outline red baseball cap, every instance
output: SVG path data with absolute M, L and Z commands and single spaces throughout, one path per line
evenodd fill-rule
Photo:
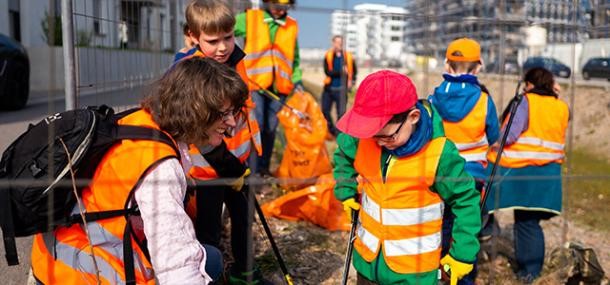
M 357 138 L 370 138 L 380 131 L 395 114 L 398 114 L 406 111 L 415 105 L 417 101 L 417 92 L 415 87 L 411 80 L 405 75 L 387 70 L 383 70 L 368 75 L 362 82 L 358 88 L 353 106 L 349 111 L 344 114 L 336 124 L 337 128 L 343 132 Z

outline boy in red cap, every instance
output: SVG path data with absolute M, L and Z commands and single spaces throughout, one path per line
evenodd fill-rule
M 362 83 L 358 89 L 353 107 L 338 121 L 337 127 L 343 132 L 337 137 L 338 147 L 334 155 L 335 196 L 342 202 L 346 210 L 360 210 L 354 246 L 353 264 L 358 273 L 358 284 L 437 284 L 439 263 L 450 270 L 453 284 L 471 271 L 479 248 L 477 237 L 480 225 L 479 193 L 475 190 L 473 178 L 464 171 L 464 160 L 460 157 L 455 145 L 444 136 L 442 121 L 434 107 L 425 101 L 418 101 L 415 87 L 408 76 L 385 70 L 370 74 Z M 453 206 L 455 218 L 452 246 L 448 254 L 441 259 L 441 233 L 443 208 L 445 204 Z M 359 200 L 357 188 L 362 192 Z
M 465 170 L 474 177 L 476 189 L 482 191 L 486 176 L 485 169 L 487 165 L 486 155 L 489 147 L 499 138 L 499 125 L 495 105 L 486 87 L 479 82 L 476 76 L 481 69 L 480 44 L 471 38 L 460 38 L 451 42 L 448 46 L 446 54 L 444 81 L 435 89 L 434 94 L 429 97 L 430 103 L 435 107 L 443 121 L 445 136 L 455 144 L 460 154 L 466 161 Z M 449 249 L 453 220 L 452 207 L 446 207 L 444 212 L 443 225 L 443 254 Z M 476 276 L 476 265 L 473 271 L 458 283 L 462 285 L 474 284 Z

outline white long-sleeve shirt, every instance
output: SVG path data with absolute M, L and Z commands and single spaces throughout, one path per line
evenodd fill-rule
M 145 176 L 135 192 L 135 198 L 140 210 L 149 253 L 157 281 L 161 284 L 209 284 L 212 280 L 205 271 L 206 251 L 196 238 L 193 224 L 185 212 L 183 202 L 186 192 L 186 180 L 185 173 L 191 165 L 188 153 L 188 146 L 180 142 L 179 147 L 183 161 L 182 165 L 177 159 L 168 159 L 160 163 L 149 171 Z

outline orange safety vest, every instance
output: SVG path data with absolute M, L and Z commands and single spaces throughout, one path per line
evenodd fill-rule
M 132 226 L 132 243 L 136 284 L 155 284 L 153 267 L 133 236 L 143 236 L 143 229 L 136 229 L 135 223 L 127 224 L 124 216 L 88 222 L 87 226 L 91 240 L 89 241 L 85 232 L 80 224 L 75 224 L 69 227 L 59 227 L 53 231 L 35 235 L 32 250 L 31 262 L 33 274 L 37 280 L 45 284 L 97 284 L 94 262 L 90 255 L 92 246 L 99 271 L 101 284 L 125 284 L 125 272 L 123 262 L 123 239 L 126 226 Z M 143 140 L 124 140 L 108 151 L 98 166 L 91 182 L 82 192 L 81 198 L 85 211 L 90 212 L 124 209 L 128 204 L 133 203 L 133 191 L 150 167 L 163 160 L 169 158 L 176 158 L 176 153 L 171 146 L 159 142 Z M 142 126 L 159 129 L 149 113 L 139 110 L 119 120 L 119 124 Z
M 540 166 L 555 162 L 559 163 L 563 162 L 566 131 L 569 118 L 569 109 L 566 103 L 559 99 L 552 96 L 544 96 L 532 93 L 528 93 L 523 98 L 528 101 L 528 127 L 519 137 L 514 144 L 505 147 L 499 164 L 504 167 L 511 168 L 519 168 L 527 166 Z M 497 151 L 491 150 L 488 156 L 490 162 L 496 162 Z
M 249 9 L 246 13 L 246 41 L 244 51 L 246 52 L 245 63 L 248 77 L 254 81 L 263 88 L 268 89 L 273 83 L 276 90 L 282 94 L 291 94 L 293 87 L 292 76 L 293 72 L 294 52 L 296 45 L 298 30 L 297 21 L 288 15 L 284 25 L 279 27 L 275 35 L 275 39 L 271 43 L 270 36 L 270 29 L 268 24 L 264 22 L 264 11 L 257 9 Z
M 450 122 L 443 119 L 443 125 L 446 137 L 455 143 L 460 155 L 467 161 L 475 161 L 487 166 L 487 161 L 486 157 L 489 145 L 485 130 L 486 125 L 487 109 L 489 97 L 486 93 L 482 92 L 481 95 L 473 108 L 461 121 L 455 122 Z
M 352 82 L 353 78 L 353 60 L 352 55 L 351 53 L 347 51 L 343 51 L 344 58 L 348 73 L 348 81 Z M 333 70 L 333 61 L 335 52 L 332 48 L 327 51 L 325 57 L 329 72 Z M 325 86 L 330 84 L 332 80 L 330 76 L 326 76 L 324 82 Z
M 407 274 L 428 272 L 438 269 L 440 260 L 443 201 L 438 194 L 430 189 L 434 182 L 439 160 L 446 141 L 445 136 L 432 140 L 417 153 L 403 158 L 391 158 L 384 179 L 379 166 L 381 158 L 381 149 L 373 139 L 360 139 L 354 163 L 355 168 L 359 174 L 359 187 L 362 191 L 361 208 L 354 247 L 359 254 L 368 262 L 372 262 L 379 254 L 380 248 L 384 249 L 383 256 L 390 269 L 401 274 Z
M 259 126 L 254 113 L 254 103 L 250 94 L 249 94 L 243 111 L 246 116 L 245 120 L 242 118 L 237 120 L 233 136 L 224 138 L 228 150 L 234 154 L 242 163 L 248 160 L 251 150 L 251 145 L 254 145 L 256 151 L 260 156 L 262 153 L 262 146 Z M 203 180 L 213 179 L 219 177 L 215 171 L 203 157 L 195 145 L 190 145 L 189 152 L 193 166 L 188 172 L 192 177 Z M 234 67 L 242 79 L 245 83 L 249 83 L 243 59 Z M 206 57 L 199 49 L 191 56 Z

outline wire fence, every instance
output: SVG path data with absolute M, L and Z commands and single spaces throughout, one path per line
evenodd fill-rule
M 512 180 L 538 182 L 545 179 L 561 179 L 563 189 L 561 218 L 544 224 L 553 239 L 546 247 L 562 245 L 569 241 L 580 240 L 602 251 L 600 257 L 603 266 L 610 266 L 610 254 L 604 246 L 604 239 L 596 241 L 579 235 L 584 231 L 593 230 L 593 237 L 605 236 L 609 229 L 603 225 L 609 214 L 606 206 L 609 171 L 610 135 L 604 126 L 610 123 L 610 99 L 607 95 L 610 84 L 604 77 L 610 77 L 610 1 L 517 0 L 407 1 L 380 1 L 352 6 L 354 1 L 339 1 L 300 1 L 287 12 L 299 22 L 300 63 L 306 88 L 319 101 L 323 90 L 324 73 L 322 63 L 333 35 L 342 35 L 345 49 L 353 53 L 358 66 L 357 85 L 371 72 L 382 69 L 392 69 L 408 75 L 416 85 L 420 99 L 427 98 L 442 81 L 447 44 L 454 39 L 466 36 L 480 41 L 483 68 L 478 80 L 488 88 L 499 113 L 508 108 L 519 80 L 523 77 L 523 63 L 534 57 L 545 57 L 563 91 L 558 96 L 570 106 L 570 119 L 565 145 L 566 158 L 559 176 L 498 176 L 494 182 L 495 186 Z M 31 58 L 32 77 L 30 105 L 17 113 L 0 115 L 0 122 L 6 137 L 0 144 L 4 150 L 24 129 L 27 124 L 64 110 L 61 103 L 73 100 L 76 108 L 105 104 L 119 111 L 136 107 L 154 81 L 162 76 L 173 63 L 174 54 L 183 47 L 186 0 L 156 0 L 140 1 L 118 0 L 49 0 L 38 6 L 44 41 L 44 46 L 27 47 Z M 314 225 L 298 226 L 275 219 L 268 221 L 295 284 L 339 284 L 347 235 L 343 233 L 322 231 L 323 237 L 312 237 L 311 232 L 319 229 Z M 253 198 L 268 201 L 285 193 L 281 188 L 294 190 L 315 183 L 325 184 L 345 181 L 303 178 L 250 176 L 248 180 Z M 270 243 L 259 226 L 254 226 L 252 243 L 248 249 L 250 261 L 262 264 L 264 273 L 277 277 L 280 270 L 269 258 L 273 256 Z M 484 284 L 519 284 L 515 277 L 507 277 L 503 264 L 479 260 L 482 267 L 479 276 Z M 11 284 L 23 284 L 28 265 L 29 241 L 19 241 L 22 266 L 9 267 L 1 260 L 0 272 L 10 275 Z M 71 3 L 72 42 L 62 46 L 61 9 L 67 3 Z M 272 163 L 272 170 L 279 167 L 290 139 L 284 137 L 289 130 L 280 128 Z M 253 6 L 262 5 L 261 1 L 230 0 L 226 3 L 238 14 Z M 330 162 L 337 145 L 332 140 L 318 144 Z M 74 74 L 70 75 L 62 49 L 73 48 Z M 485 249 L 490 256 L 515 254 L 502 252 L 501 240 Z M 226 185 L 235 179 L 219 179 L 203 182 L 200 186 Z M 0 187 L 32 185 L 32 181 L 2 181 Z M 328 258 L 331 269 L 319 271 L 320 258 Z M 295 246 L 295 235 L 308 236 L 313 240 L 302 240 L 303 245 Z M 74 93 L 63 92 L 70 80 L 76 83 Z M 436 177 L 440 180 L 456 182 L 454 177 Z M 77 185 L 87 185 L 89 180 L 76 180 Z M 255 215 L 251 209 L 248 220 L 255 221 Z M 489 198 L 498 206 L 498 195 Z M 354 98 L 352 93 L 348 100 L 348 110 Z M 406 182 L 421 177 L 405 177 Z M 504 230 L 511 228 L 503 221 Z M 243 48 L 243 39 L 236 39 Z M 231 245 L 223 243 L 228 252 Z M 350 281 L 356 280 L 353 271 Z M 560 66 L 569 67 L 567 73 Z

